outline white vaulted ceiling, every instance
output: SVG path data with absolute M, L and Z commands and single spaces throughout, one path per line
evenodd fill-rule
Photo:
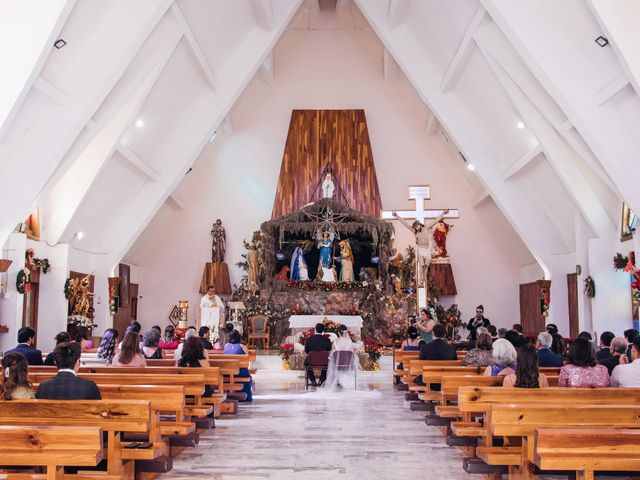
M 344 20 L 330 24 L 337 28 L 373 28 L 386 48 L 385 67 L 396 61 L 430 111 L 426 135 L 438 135 L 451 153 L 451 161 L 465 169 L 463 156 L 477 168 L 466 175 L 480 202 L 490 197 L 546 273 L 550 272 L 553 256 L 577 251 L 576 225 L 583 219 L 590 238 L 615 238 L 621 199 L 640 212 L 637 154 L 640 150 L 637 33 L 619 12 L 634 8 L 633 1 L 581 0 L 337 0 L 335 12 L 321 11 L 317 0 L 103 0 L 56 1 L 38 17 L 13 15 L 14 31 L 26 31 L 32 21 L 42 34 L 24 39 L 26 59 L 4 83 L 0 127 L 0 244 L 35 205 L 41 207 L 44 236 L 49 243 L 68 242 L 79 229 L 86 233 L 86 249 L 106 253 L 114 266 L 125 254 L 168 198 L 180 203 L 175 190 L 215 131 L 232 127 L 226 115 L 256 72 L 267 81 L 273 73 L 272 49 L 285 29 L 322 29 L 329 14 Z M 0 8 L 0 28 L 9 21 L 4 3 Z M 593 41 L 602 34 L 611 42 L 603 49 Z M 58 51 L 51 43 L 62 37 L 68 44 Z M 36 9 L 39 2 L 24 2 Z

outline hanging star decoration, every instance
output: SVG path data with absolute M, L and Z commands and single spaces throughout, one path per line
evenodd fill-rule
M 314 231 L 314 238 L 322 238 L 323 232 L 328 232 L 332 240 L 340 240 L 340 234 L 339 225 L 347 219 L 347 215 L 334 212 L 330 206 L 325 206 L 318 213 L 312 212 L 306 212 L 307 217 L 311 220 L 316 223 L 316 227 Z

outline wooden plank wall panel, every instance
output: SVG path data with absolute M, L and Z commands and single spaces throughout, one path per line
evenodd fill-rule
M 377 218 L 382 207 L 375 168 L 364 110 L 359 110 L 293 110 L 282 163 L 272 214 L 272 218 L 277 218 L 296 210 L 308 203 L 319 199 L 322 195 L 319 185 L 324 178 L 322 172 L 327 165 L 331 165 L 336 186 L 335 198 L 352 208 Z

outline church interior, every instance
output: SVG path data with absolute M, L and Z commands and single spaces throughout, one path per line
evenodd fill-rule
M 628 0 L 252 0 L 8 0 L 0 4 L 0 274 L 0 446 L 0 474 L 12 478 L 115 478 L 328 479 L 413 477 L 541 479 L 640 476 L 640 432 L 636 407 L 640 399 L 640 237 L 637 232 L 640 191 L 634 183 L 640 173 L 640 57 L 637 52 L 640 2 Z M 63 370 L 95 383 L 101 399 L 47 398 L 35 392 Z M 324 360 L 314 360 L 314 340 L 330 339 Z M 472 351 L 482 350 L 488 341 L 488 363 L 467 363 Z M 452 350 L 450 359 L 428 349 L 435 341 Z M 11 398 L 19 378 L 33 395 Z M 559 365 L 542 364 L 543 349 L 558 356 Z M 501 343 L 508 343 L 509 362 L 496 361 Z M 582 374 L 590 380 L 606 373 L 606 384 L 583 383 Z M 192 343 L 204 354 L 190 361 Z

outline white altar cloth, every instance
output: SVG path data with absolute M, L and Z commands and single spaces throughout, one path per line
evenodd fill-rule
M 343 324 L 360 339 L 363 322 L 362 317 L 358 315 L 292 315 L 289 319 L 291 334 L 294 335 L 302 331 L 305 331 L 315 326 L 317 323 L 321 323 L 325 318 L 333 322 Z

